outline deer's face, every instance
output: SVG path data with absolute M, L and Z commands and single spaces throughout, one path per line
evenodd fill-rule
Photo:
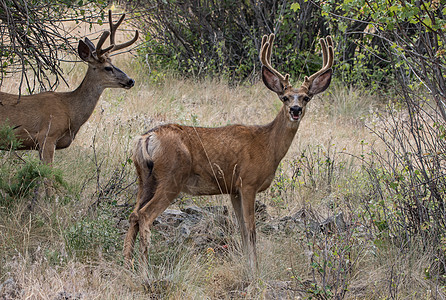
M 114 66 L 108 57 L 103 63 L 99 62 L 91 66 L 97 77 L 100 81 L 102 86 L 106 88 L 122 88 L 129 89 L 135 85 L 135 81 L 128 76 L 128 75 L 118 68 Z
M 104 88 L 122 88 L 129 89 L 134 86 L 135 81 L 127 76 L 123 71 L 113 65 L 108 55 L 98 56 L 95 52 L 94 46 L 91 44 L 89 47 L 88 43 L 92 43 L 86 38 L 87 43 L 80 41 L 79 40 L 78 53 L 81 59 L 88 63 L 89 67 L 89 72 L 92 72 L 93 77 L 98 83 L 98 84 Z
M 286 108 L 289 114 L 289 118 L 291 122 L 299 122 L 305 114 L 306 106 L 311 99 L 311 97 L 304 92 L 294 88 L 290 88 L 286 89 L 282 95 L 279 95 L 279 99 L 283 102 L 283 104 Z
M 262 78 L 265 85 L 271 90 L 277 93 L 278 97 L 283 103 L 288 113 L 289 119 L 292 122 L 299 122 L 304 115 L 305 114 L 306 106 L 313 96 L 324 91 L 329 85 L 331 81 L 332 73 L 331 68 L 320 74 L 315 78 L 312 78 L 311 82 L 306 83 L 309 80 L 307 76 L 303 85 L 297 89 L 291 87 L 288 82 L 288 77 L 283 77 L 287 80 L 282 80 L 278 75 L 267 67 L 263 65 L 262 70 Z
M 275 37 L 274 33 L 268 36 L 264 35 L 262 38 L 262 45 L 260 51 L 260 60 L 262 64 L 262 79 L 266 87 L 277 94 L 279 98 L 283 103 L 288 113 L 289 121 L 298 123 L 305 114 L 306 106 L 313 96 L 322 92 L 327 89 L 330 84 L 333 72 L 331 68 L 333 64 L 334 55 L 332 38 L 320 39 L 323 55 L 323 67 L 318 71 L 314 73 L 309 77 L 305 76 L 304 82 L 298 89 L 292 88 L 289 79 L 289 74 L 283 75 L 271 66 L 271 61 L 272 47 Z

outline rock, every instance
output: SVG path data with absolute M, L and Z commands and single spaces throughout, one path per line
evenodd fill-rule
M 186 213 L 186 214 L 198 216 L 202 216 L 202 215 L 207 213 L 204 209 L 194 206 L 190 206 L 192 207 L 187 207 L 183 209 L 182 208 L 182 212 Z
M 298 291 L 296 287 L 296 283 L 291 281 L 269 281 L 265 290 L 264 291 L 262 299 L 269 300 L 280 300 L 299 299 L 303 299 L 304 294 Z
M 255 211 L 256 219 L 259 221 L 263 221 L 263 222 L 267 221 L 271 219 L 271 217 L 267 212 L 267 206 L 263 203 L 257 200 L 255 202 Z
M 234 238 L 234 233 L 238 233 L 238 226 L 235 222 L 235 218 L 229 218 L 229 211 L 227 206 L 210 206 L 201 208 L 196 206 L 190 206 L 180 210 L 174 209 L 168 209 L 157 218 L 154 223 L 154 227 L 168 243 L 190 243 L 195 247 L 200 249 L 213 248 L 218 248 L 231 243 Z M 347 227 L 342 213 L 330 217 L 320 222 L 315 214 L 308 210 L 302 209 L 292 215 L 273 220 L 268 214 L 266 205 L 256 201 L 256 211 L 258 231 L 269 235 L 280 233 L 290 235 L 307 232 L 311 234 L 319 234 L 324 233 L 329 234 L 338 231 L 344 231 Z
M 154 222 L 154 227 L 168 243 L 183 243 L 188 242 L 200 249 L 213 248 L 227 244 L 236 227 L 231 222 L 228 215 L 228 208 L 225 206 L 212 206 L 201 208 L 195 206 L 191 206 L 180 210 L 170 209 L 163 212 Z
M 343 218 L 343 213 L 341 212 L 334 216 L 332 216 L 321 222 L 320 227 L 321 231 L 325 233 L 332 233 L 338 231 L 342 232 L 346 230 L 347 228 L 346 224 Z
M 304 209 L 302 209 L 292 215 L 283 217 L 278 220 L 273 220 L 259 225 L 260 231 L 267 234 L 283 233 L 287 235 L 300 232 L 304 232 L 308 229 L 311 234 L 332 233 L 336 231 L 344 231 L 347 229 L 347 225 L 344 220 L 342 212 L 334 216 L 328 218 L 321 222 L 317 220 L 316 216 Z
M 214 214 L 217 214 L 227 216 L 229 215 L 229 211 L 227 206 L 207 206 L 203 208 L 204 210 Z
M 82 294 L 79 293 L 75 295 L 72 295 L 72 294 L 65 291 L 58 293 L 54 300 L 81 300 L 82 298 Z
M 23 290 L 21 286 L 12 278 L 9 278 L 1 284 L 0 285 L 0 299 L 6 299 L 20 299 L 22 298 Z
M 190 228 L 185 224 L 182 224 L 179 229 L 179 231 L 181 235 L 181 236 L 186 238 L 190 236 L 191 232 Z
M 184 221 L 187 216 L 188 215 L 184 213 L 180 210 L 171 209 L 167 209 L 158 217 L 157 217 L 153 224 L 155 225 L 160 224 L 165 224 L 176 227 L 181 223 Z
M 267 223 L 260 225 L 259 228 L 260 231 L 265 234 L 273 234 L 277 232 L 278 232 L 278 224 L 270 224 Z

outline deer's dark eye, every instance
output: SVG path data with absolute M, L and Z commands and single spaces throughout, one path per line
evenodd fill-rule
M 106 66 L 108 67 L 103 68 L 107 71 L 110 72 L 113 70 L 112 67 Z
M 289 100 L 287 96 L 286 96 L 284 96 L 280 99 L 284 102 L 290 101 Z
M 311 99 L 307 96 L 306 95 L 303 99 L 304 102 L 309 102 L 310 100 Z

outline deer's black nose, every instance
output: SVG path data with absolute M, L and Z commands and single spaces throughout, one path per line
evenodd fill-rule
M 133 87 L 135 83 L 136 82 L 132 79 L 129 79 L 128 83 L 126 84 L 130 87 Z
M 302 113 L 302 108 L 298 106 L 294 106 L 290 107 L 290 112 L 293 116 L 297 116 L 300 115 L 301 111 Z

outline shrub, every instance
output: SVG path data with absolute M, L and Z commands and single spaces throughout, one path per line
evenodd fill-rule
M 0 203 L 6 206 L 14 202 L 13 200 L 29 196 L 31 191 L 40 183 L 47 179 L 54 183 L 53 187 L 61 186 L 66 187 L 66 183 L 62 177 L 62 172 L 47 165 L 43 164 L 37 159 L 28 156 L 24 157 L 10 155 L 20 146 L 20 142 L 15 136 L 12 128 L 7 125 L 1 125 L 0 130 Z
M 87 217 L 79 220 L 64 231 L 64 236 L 66 248 L 69 254 L 76 257 L 83 257 L 87 258 L 91 256 L 97 256 L 91 254 L 99 253 L 105 256 L 112 256 L 116 251 L 120 251 L 121 243 L 117 243 L 120 239 L 120 233 L 113 221 L 113 215 L 109 209 L 106 208 L 99 210 L 97 217 Z
M 154 73 L 162 73 L 169 68 L 186 75 L 203 76 L 223 76 L 232 80 L 243 80 L 257 75 L 260 63 L 258 58 L 262 35 L 275 32 L 279 37 L 275 43 L 280 50 L 273 55 L 279 70 L 283 69 L 295 80 L 299 80 L 300 73 L 308 73 L 318 70 L 321 64 L 320 55 L 314 51 L 318 45 L 317 41 L 318 27 L 323 36 L 327 35 L 324 21 L 319 14 L 318 7 L 306 1 L 300 1 L 302 9 L 296 13 L 288 2 L 268 1 L 259 2 L 228 0 L 212 2 L 206 1 L 157 1 L 138 2 L 138 12 L 143 4 L 146 8 L 145 13 L 140 15 L 138 26 L 146 35 L 146 46 L 141 51 Z M 127 1 L 129 8 L 133 5 L 131 1 Z
M 418 110 L 405 114 L 391 109 L 384 125 L 385 129 L 376 133 L 386 146 L 386 151 L 379 151 L 375 149 L 369 159 L 367 167 L 372 189 L 378 198 L 370 216 L 377 231 L 381 235 L 392 237 L 392 241 L 403 248 L 409 247 L 421 243 L 426 252 L 432 254 L 431 258 L 436 267 L 431 270 L 443 275 L 446 271 L 446 258 L 444 248 L 444 242 L 446 235 L 446 227 L 444 216 L 446 212 L 444 200 L 446 196 L 446 174 L 444 168 L 446 161 L 446 142 L 444 138 L 444 129 L 440 112 L 434 111 L 425 106 L 418 106 Z

